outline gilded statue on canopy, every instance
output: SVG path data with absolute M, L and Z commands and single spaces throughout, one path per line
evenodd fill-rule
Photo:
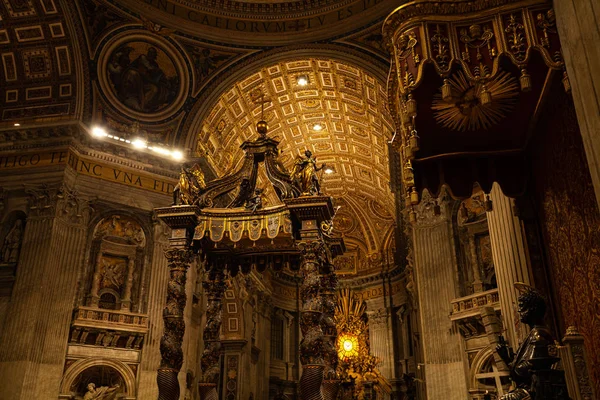
M 294 164 L 291 176 L 293 184 L 298 188 L 302 196 L 319 195 L 321 194 L 320 187 L 320 180 L 316 173 L 326 167 L 326 164 L 322 164 L 321 166 L 317 166 L 316 157 L 313 157 L 311 150 L 305 150 L 305 157 L 298 156 Z
M 181 167 L 181 171 L 178 183 L 173 192 L 174 200 L 174 205 L 193 205 L 201 193 L 206 187 L 204 175 L 199 165 L 196 162 L 191 168 Z

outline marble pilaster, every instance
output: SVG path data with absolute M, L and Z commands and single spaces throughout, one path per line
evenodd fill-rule
M 513 214 L 512 200 L 504 195 L 499 185 L 495 183 L 490 194 L 494 209 L 487 214 L 491 246 L 503 318 L 504 327 L 506 334 L 506 339 L 515 350 L 527 334 L 527 327 L 519 323 L 517 312 L 517 300 L 518 294 L 514 286 L 514 282 L 522 282 L 531 286 L 532 280 L 529 262 L 526 250 L 526 244 L 519 218 Z
M 169 270 L 167 264 L 167 260 L 164 256 L 164 251 L 169 247 L 168 238 L 167 226 L 158 222 L 154 228 L 154 235 L 155 241 L 152 258 L 152 273 L 148 293 L 148 315 L 151 322 L 145 343 L 142 352 L 140 368 L 140 381 L 138 394 L 140 398 L 144 398 L 153 399 L 158 397 L 158 387 L 156 381 L 156 371 L 159 367 L 161 357 L 159 348 L 160 340 L 164 328 L 164 324 L 162 318 L 162 310 L 166 293 L 169 276 Z
M 600 6 L 596 0 L 563 0 L 554 2 L 554 6 L 557 26 L 561 43 L 561 50 L 563 54 L 570 83 L 580 131 L 583 141 L 588 165 L 598 204 L 600 208 L 600 82 L 598 75 L 600 68 L 600 48 L 598 44 L 600 40 Z
M 423 364 L 419 368 L 425 382 L 427 398 L 432 399 L 464 400 L 467 394 L 467 381 L 464 368 L 460 334 L 449 318 L 451 300 L 457 296 L 456 279 L 456 263 L 450 217 L 450 211 L 446 201 L 440 201 L 441 213 L 436 213 L 435 202 L 425 195 L 418 208 L 417 221 L 413 226 L 413 245 L 415 270 L 421 326 L 421 338 L 423 350 Z
M 63 370 L 73 306 L 76 295 L 78 275 L 83 261 L 87 225 L 91 211 L 87 202 L 65 186 L 55 188 L 28 189 L 30 207 L 24 234 L 17 278 L 0 345 L 0 398 L 12 399 L 49 398 L 58 393 Z

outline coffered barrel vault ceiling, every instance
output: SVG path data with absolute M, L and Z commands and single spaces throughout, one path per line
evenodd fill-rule
M 337 204 L 342 206 L 334 223 L 335 229 L 344 234 L 354 252 L 356 269 L 380 268 L 381 250 L 385 241 L 389 239 L 393 224 L 393 196 L 389 189 L 388 142 L 393 135 L 392 121 L 387 108 L 385 87 L 375 77 L 356 67 L 329 59 L 311 59 L 275 63 L 240 80 L 222 94 L 207 115 L 199 132 L 196 150 L 199 155 L 206 156 L 218 175 L 223 175 L 237 168 L 244 155 L 239 147 L 243 141 L 256 138 L 255 124 L 261 119 L 262 102 L 264 102 L 264 119 L 269 123 L 269 136 L 280 140 L 281 160 L 290 171 L 296 157 L 307 149 L 312 151 L 319 163 L 325 163 L 334 169 L 333 173 L 323 175 L 323 191 L 337 199 Z M 308 76 L 309 83 L 305 86 L 298 85 L 297 77 L 301 75 Z M 321 125 L 321 131 L 313 130 L 316 123 Z M 268 196 L 273 203 L 275 196 Z

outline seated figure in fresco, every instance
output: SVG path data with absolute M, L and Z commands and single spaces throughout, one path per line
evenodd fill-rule
M 87 386 L 87 393 L 84 395 L 83 400 L 110 400 L 115 399 L 117 388 L 118 390 L 120 386 L 118 384 L 112 387 L 103 386 L 96 388 L 96 385 L 93 383 L 89 383 Z
M 302 195 L 320 195 L 320 184 L 317 172 L 326 167 L 326 164 L 323 164 L 319 167 L 316 162 L 316 158 L 312 156 L 312 152 L 309 150 L 305 150 L 305 157 L 297 156 L 291 176 L 293 184 L 298 188 Z
M 514 354 L 502 337 L 496 349 L 499 355 L 510 368 L 510 376 L 515 388 L 503 396 L 500 400 L 569 400 L 563 371 L 553 368 L 559 359 L 550 355 L 550 349 L 554 342 L 552 335 L 544 323 L 544 317 L 546 310 L 546 303 L 542 295 L 532 287 L 516 282 L 515 287 L 522 292 L 518 298 L 519 312 L 521 321 L 529 326 L 531 330 L 526 338 L 520 346 L 516 354 Z
M 167 77 L 157 61 L 158 55 L 157 48 L 149 47 L 146 53 L 138 56 L 135 60 L 130 62 L 129 55 L 133 49 L 126 46 L 119 50 L 113 55 L 108 70 L 109 75 L 119 98 L 127 106 L 137 111 L 148 112 L 156 111 L 166 104 L 171 102 L 177 95 L 179 83 L 177 77 Z

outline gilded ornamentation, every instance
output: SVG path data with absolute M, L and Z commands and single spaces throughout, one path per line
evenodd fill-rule
M 316 173 L 326 167 L 326 164 L 321 164 L 321 166 L 317 166 L 316 157 L 313 157 L 311 150 L 305 150 L 305 157 L 298 156 L 295 162 L 293 172 L 292 170 L 291 177 L 292 181 L 300 192 L 302 196 L 321 195 L 320 180 Z
M 519 94 L 519 87 L 515 78 L 507 72 L 501 72 L 491 79 L 484 85 L 480 83 L 471 83 L 462 70 L 449 80 L 452 90 L 452 97 L 448 100 L 443 100 L 441 92 L 434 95 L 432 107 L 436 121 L 447 129 L 462 131 L 474 131 L 488 128 L 498 123 L 514 108 Z M 489 104 L 483 105 L 480 99 L 485 86 L 493 101 Z
M 449 66 L 449 59 L 448 44 L 449 40 L 447 34 L 445 30 L 447 28 L 442 28 L 440 24 L 436 24 L 436 27 L 433 34 L 430 39 L 433 44 L 434 54 L 435 54 L 434 58 L 440 68 L 445 69 Z
M 340 378 L 343 382 L 354 382 L 354 392 L 357 399 L 364 395 L 364 383 L 368 381 L 384 379 L 376 368 L 381 360 L 370 354 L 369 341 L 369 325 L 365 321 L 363 317 L 366 312 L 366 304 L 360 300 L 348 289 L 338 291 L 335 317 L 339 340 L 337 344 L 340 359 L 337 371 Z
M 174 205 L 184 204 L 182 205 L 192 205 L 196 203 L 202 191 L 207 187 L 204 179 L 204 175 L 199 165 L 196 162 L 192 167 L 188 168 L 182 165 L 181 169 L 179 181 L 173 192 L 174 200 Z
M 518 20 L 514 13 L 509 15 L 509 21 L 505 29 L 506 34 L 507 32 L 507 37 L 511 54 L 519 61 L 523 61 L 526 56 L 526 51 L 525 32 L 524 25 Z
M 541 43 L 545 48 L 550 48 L 550 34 L 557 34 L 556 25 L 556 21 L 553 8 L 546 12 L 537 14 L 537 23 L 538 27 L 542 30 L 543 34 L 543 38 L 541 38 Z
M 477 23 L 466 28 L 460 29 L 460 41 L 465 45 L 465 49 L 462 53 L 462 59 L 470 64 L 471 60 L 469 49 L 475 49 L 477 62 L 481 62 L 485 59 L 481 53 L 482 48 L 487 47 L 488 53 L 492 59 L 497 55 L 497 51 L 495 47 L 493 47 L 492 40 L 494 36 L 493 30 L 487 25 L 483 27 Z

